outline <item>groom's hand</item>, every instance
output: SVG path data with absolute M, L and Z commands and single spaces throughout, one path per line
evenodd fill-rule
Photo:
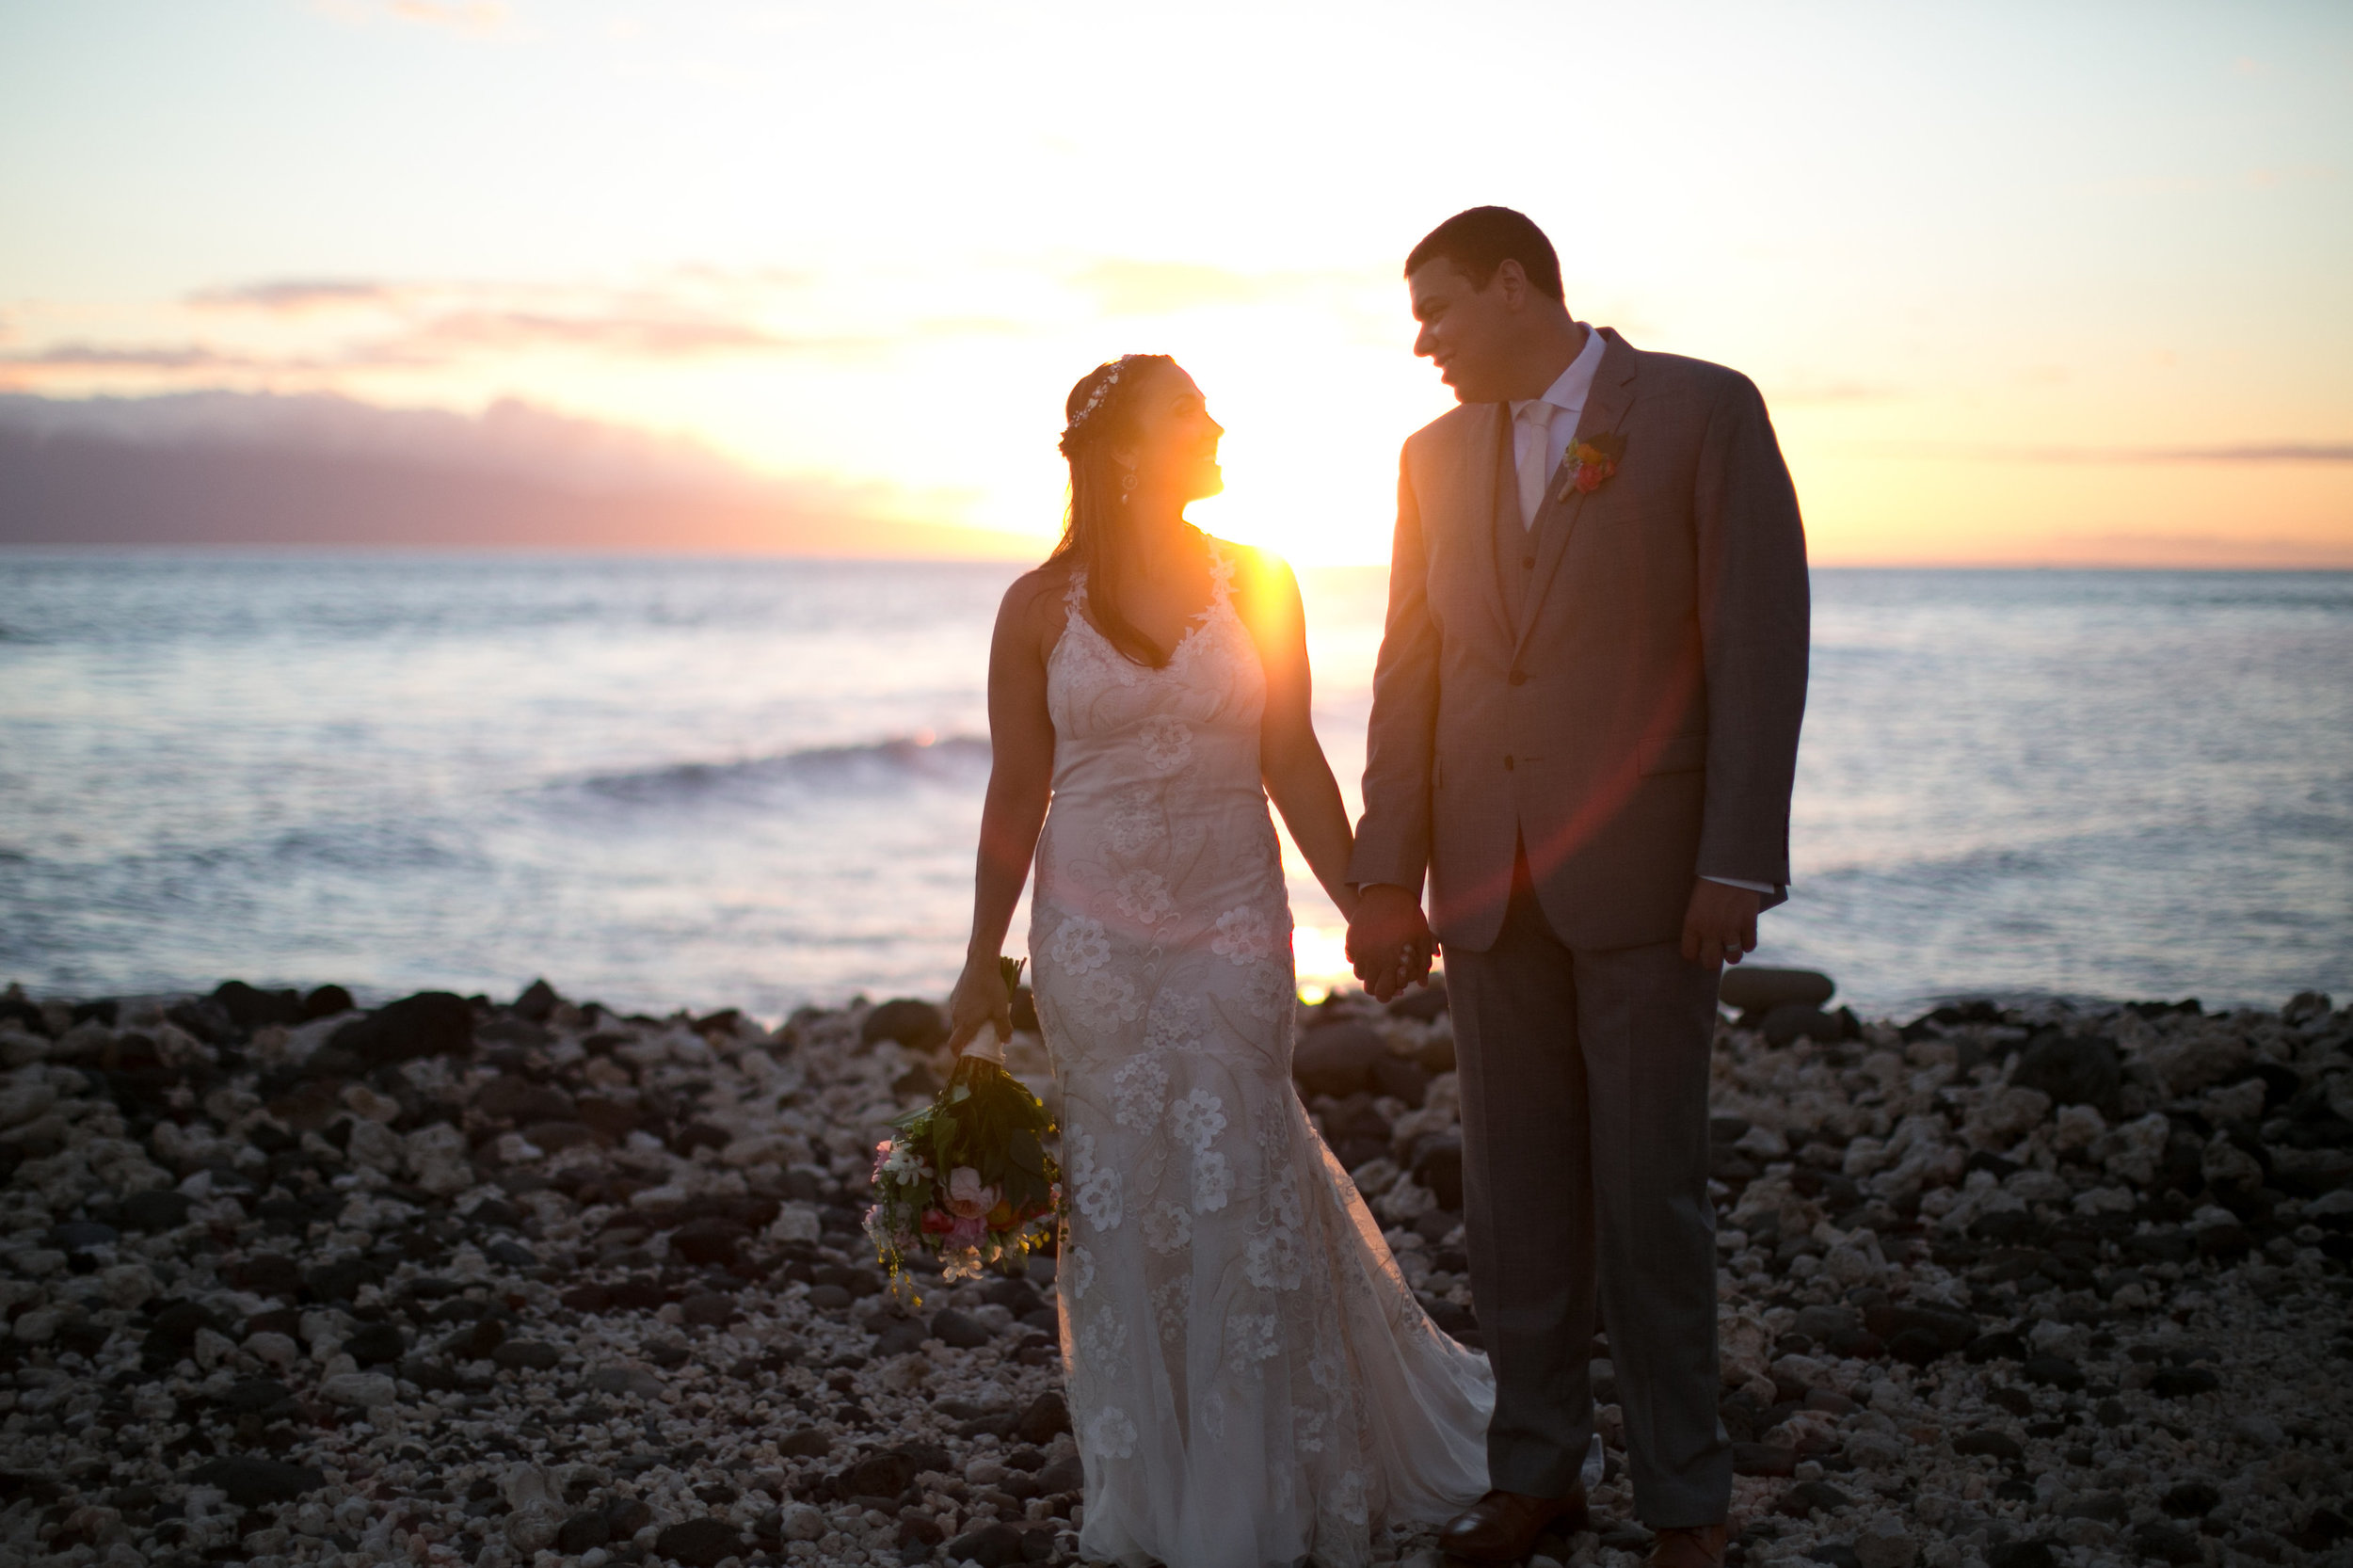
M 1681 954 L 1689 961 L 1710 967 L 1737 963 L 1756 947 L 1761 895 L 1753 890 L 1701 878 L 1696 881 L 1688 908 L 1681 939 Z
M 1349 925 L 1346 949 L 1355 975 L 1375 999 L 1386 1002 L 1410 985 L 1428 980 L 1436 942 L 1416 895 L 1400 886 L 1377 884 L 1363 888 Z

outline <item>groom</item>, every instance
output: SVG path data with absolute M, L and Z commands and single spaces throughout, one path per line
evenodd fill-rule
M 1480 1322 L 1499 1386 L 1487 1441 L 1492 1492 L 1446 1528 L 1445 1549 L 1473 1561 L 1517 1561 L 1544 1532 L 1583 1523 L 1579 1469 L 1593 1426 L 1588 1366 L 1598 1289 L 1617 1379 L 1637 1508 L 1663 1568 L 1710 1568 L 1723 1560 L 1731 1471 L 1719 1396 L 1707 1093 L 1720 968 L 1754 948 L 1757 913 L 1785 897 L 1787 821 L 1807 670 L 1809 594 L 1800 509 L 1761 397 L 1746 377 L 1705 361 L 1643 351 L 1569 314 L 1552 244 L 1520 213 L 1484 206 L 1450 217 L 1417 246 L 1405 264 L 1420 354 L 1433 360 L 1462 404 L 1407 440 L 1353 878 L 1363 893 L 1348 941 L 1357 974 L 1383 1000 L 1427 974 L 1435 939 L 1443 938 L 1462 1078 L 1468 1247 Z

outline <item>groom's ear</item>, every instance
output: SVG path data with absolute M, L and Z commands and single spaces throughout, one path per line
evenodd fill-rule
M 1489 288 L 1499 291 L 1506 309 L 1515 312 L 1525 309 L 1535 296 L 1535 292 L 1521 263 L 1514 259 L 1507 258 L 1498 264 Z

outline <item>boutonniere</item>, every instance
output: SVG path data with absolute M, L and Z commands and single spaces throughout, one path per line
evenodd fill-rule
M 1613 432 L 1602 432 L 1577 442 L 1570 452 L 1576 465 L 1560 498 L 1565 502 L 1570 489 L 1588 496 L 1616 473 L 1625 447 L 1625 438 Z

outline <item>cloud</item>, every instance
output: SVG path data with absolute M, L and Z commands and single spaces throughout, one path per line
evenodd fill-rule
M 623 361 L 678 363 L 733 357 L 856 356 L 944 338 L 1016 336 L 1032 328 L 1018 320 L 984 314 L 888 320 L 847 330 L 795 330 L 792 322 L 838 321 L 841 313 L 809 296 L 813 274 L 786 268 L 737 270 L 696 265 L 673 267 L 644 280 L 623 284 L 501 280 L 424 281 L 328 276 L 271 277 L 214 284 L 181 296 L 186 337 L 110 342 L 95 337 L 49 338 L 0 329 L 0 389 L 67 385 L 98 391 L 111 374 L 128 388 L 156 377 L 207 378 L 208 383 L 282 386 L 290 379 L 321 385 L 343 373 L 415 371 L 536 355 L 575 356 Z
M 2185 449 L 2171 455 L 2169 460 L 2163 453 L 2149 451 L 2140 455 L 2137 460 L 2234 463 L 2320 463 L 2353 462 L 2353 442 L 2307 442 L 2288 441 Z
M 87 372 L 95 370 L 128 371 L 206 372 L 270 368 L 273 362 L 197 344 L 111 345 L 71 341 L 34 350 L 0 356 L 0 376 L 5 376 L 8 366 L 34 371 Z M 277 368 L 293 368 L 290 361 L 277 361 Z
M 320 375 L 342 371 L 430 369 L 474 358 L 537 352 L 563 352 L 651 361 L 696 360 L 729 355 L 791 355 L 859 351 L 882 345 L 880 339 L 787 336 L 739 318 L 664 309 L 566 312 L 488 308 L 454 311 L 314 351 L 288 354 L 239 350 L 197 341 L 169 344 L 109 344 L 72 340 L 0 354 L 0 383 L 21 386 L 104 373 L 220 376 Z M 262 294 L 260 309 L 301 309 L 280 301 L 303 296 Z
M 358 356 L 370 362 L 437 362 L 472 354 L 547 348 L 576 349 L 649 359 L 702 358 L 717 354 L 783 352 L 851 345 L 848 340 L 792 339 L 740 321 L 681 314 L 562 314 L 519 310 L 482 310 L 454 312 L 428 321 L 405 333 L 360 350 Z
M 49 440 L 88 439 L 140 447 L 265 450 L 392 461 L 419 468 L 499 473 L 586 490 L 744 483 L 743 470 L 695 440 L 557 413 L 517 399 L 497 400 L 473 416 L 434 408 L 390 408 L 331 393 L 276 394 L 207 390 L 152 396 L 52 399 L 27 395 L 0 395 L 0 425 Z
M 1940 443 L 1859 446 L 1849 448 L 1859 455 L 1953 460 L 2067 464 L 2147 465 L 2170 464 L 2323 464 L 2353 462 L 2353 442 L 2284 440 L 2196 446 L 1973 447 Z
M 186 296 L 187 303 L 199 309 L 218 310 L 244 309 L 274 313 L 301 313 L 319 310 L 386 305 L 397 302 L 407 292 L 395 286 L 376 281 L 355 280 L 277 280 L 198 291 Z
M 358 546 L 580 549 L 816 555 L 1035 558 L 1038 542 L 953 526 L 891 486 L 823 476 L 763 478 L 693 441 L 504 401 L 472 415 L 434 408 L 392 408 L 330 395 L 278 396 L 213 391 L 143 398 L 50 399 L 0 395 L 0 544 Z

